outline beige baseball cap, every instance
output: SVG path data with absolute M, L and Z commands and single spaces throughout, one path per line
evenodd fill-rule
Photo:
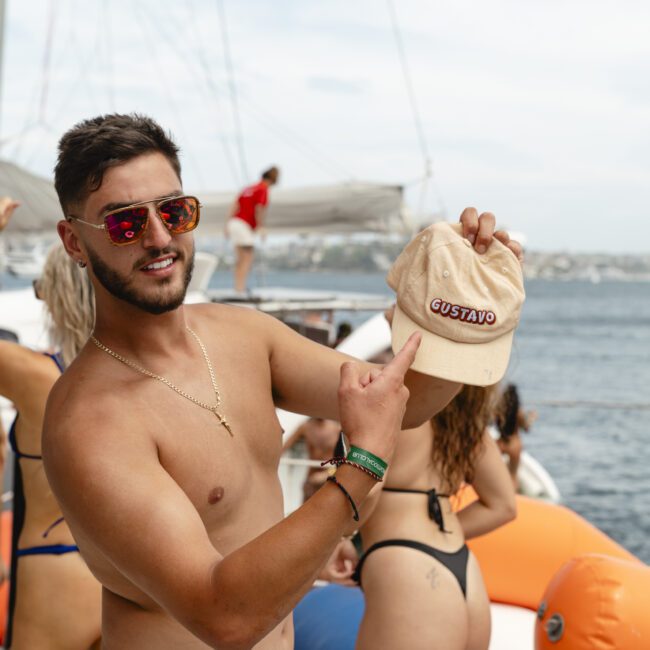
M 462 224 L 435 223 L 421 232 L 406 246 L 388 273 L 387 282 L 396 293 L 396 306 L 392 324 L 392 346 L 396 353 L 414 331 L 422 332 L 422 340 L 412 367 L 416 371 L 453 381 L 484 387 L 498 382 L 504 375 L 508 364 L 514 331 L 518 324 L 525 295 L 522 270 L 516 256 L 498 240 L 494 240 L 485 254 L 478 254 L 468 240 L 462 236 Z

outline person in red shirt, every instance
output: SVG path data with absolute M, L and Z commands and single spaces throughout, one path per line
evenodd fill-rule
M 234 280 L 235 290 L 242 293 L 246 292 L 246 285 L 247 277 L 252 266 L 254 254 L 254 235 L 255 229 L 261 231 L 264 226 L 268 201 L 268 190 L 270 186 L 277 184 L 279 177 L 279 169 L 274 166 L 264 171 L 259 182 L 244 189 L 239 195 L 232 208 L 230 217 L 226 225 L 226 235 L 231 238 L 236 249 L 236 259 L 234 271 Z

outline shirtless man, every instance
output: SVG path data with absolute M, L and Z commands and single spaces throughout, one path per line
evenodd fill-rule
M 42 448 L 48 477 L 85 560 L 103 585 L 103 641 L 105 649 L 292 648 L 291 610 L 310 586 L 343 534 L 353 529 L 350 500 L 333 481 L 285 520 L 277 471 L 282 445 L 275 407 L 341 421 L 353 443 L 389 461 L 400 426 L 412 427 L 442 408 L 458 389 L 458 385 L 409 371 L 406 382 L 412 394 L 403 424 L 407 391 L 402 380 L 420 341 L 416 334 L 383 371 L 369 364 L 348 363 L 349 357 L 309 341 L 271 317 L 252 310 L 212 304 L 182 305 L 191 272 L 197 205 L 183 197 L 176 147 L 149 118 L 110 115 L 82 122 L 62 137 L 54 181 L 66 218 L 57 228 L 70 256 L 88 268 L 97 295 L 95 335 L 51 391 Z M 337 471 L 337 478 L 358 505 L 375 483 L 369 475 L 347 464 Z M 491 243 L 495 218 L 467 210 L 461 221 L 477 247 Z
M 283 452 L 291 448 L 301 440 L 305 441 L 308 460 L 325 461 L 333 457 L 341 428 L 340 422 L 318 418 L 310 418 L 300 426 L 296 430 L 283 444 Z M 332 467 L 310 467 L 303 485 L 303 500 L 310 498 L 326 481 Z

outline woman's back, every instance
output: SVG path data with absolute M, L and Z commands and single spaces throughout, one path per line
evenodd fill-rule
M 72 536 L 63 521 L 47 532 L 49 528 L 61 518 L 60 508 L 49 487 L 41 458 L 41 436 L 45 404 L 51 387 L 61 374 L 61 369 L 50 355 L 36 352 L 14 344 L 1 342 L 0 354 L 5 360 L 12 356 L 13 369 L 9 378 L 13 385 L 10 391 L 15 396 L 9 396 L 17 407 L 18 415 L 10 431 L 10 443 L 18 465 L 15 478 L 20 481 L 20 495 L 29 506 L 25 508 L 18 544 L 18 548 L 32 547 L 47 544 L 60 543 L 73 544 Z M 2 367 L 7 367 L 6 360 Z
M 486 430 L 492 407 L 490 392 L 480 388 L 466 387 L 439 415 L 416 429 L 403 431 L 398 439 L 397 448 L 375 507 L 361 529 L 364 552 L 357 571 L 366 599 L 366 608 L 357 643 L 358 650 L 375 647 L 439 650 L 485 650 L 489 644 L 490 628 L 489 602 L 477 562 L 465 544 L 465 538 L 484 533 L 512 518 L 513 489 L 498 450 Z M 457 514 L 453 512 L 449 498 L 465 479 L 472 481 L 479 496 L 478 501 Z
M 43 647 L 56 648 L 88 648 L 98 641 L 100 630 L 100 613 L 101 591 L 78 552 L 69 529 L 62 518 L 61 512 L 48 483 L 41 458 L 41 435 L 46 402 L 50 390 L 63 370 L 51 355 L 35 352 L 14 343 L 0 341 L 0 393 L 13 402 L 18 414 L 10 430 L 10 441 L 14 454 L 14 531 L 11 579 L 9 644 L 14 649 Z
M 364 548 L 368 548 L 378 541 L 389 538 L 404 537 L 432 544 L 445 551 L 456 551 L 464 542 L 463 532 L 447 497 L 441 495 L 450 495 L 450 489 L 441 476 L 439 468 L 434 465 L 432 454 L 435 437 L 431 423 L 427 422 L 417 428 L 401 432 L 396 449 L 384 486 L 372 515 L 364 525 L 362 531 Z M 434 488 L 438 497 L 437 501 L 441 511 L 444 532 L 436 521 L 429 516 L 429 504 Z M 404 492 L 400 490 L 417 490 L 421 492 Z

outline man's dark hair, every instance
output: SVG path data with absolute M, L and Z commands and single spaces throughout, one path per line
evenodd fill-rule
M 112 114 L 100 116 L 80 122 L 64 134 L 59 143 L 57 164 L 54 171 L 55 179 L 55 187 L 63 212 L 67 215 L 71 206 L 82 202 L 101 186 L 105 172 L 110 168 L 124 163 L 142 154 L 158 152 L 165 156 L 178 176 L 181 177 L 181 168 L 178 156 L 179 149 L 168 134 L 151 118 L 136 113 L 131 114 Z

